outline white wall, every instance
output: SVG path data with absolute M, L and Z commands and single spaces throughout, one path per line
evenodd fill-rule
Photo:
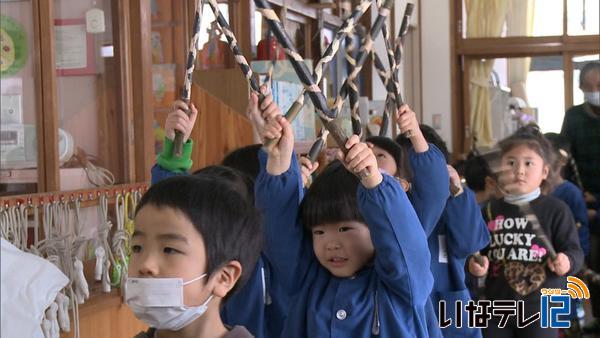
M 451 70 L 450 39 L 451 35 L 449 31 L 450 23 L 450 0 L 440 1 L 420 0 L 421 21 L 418 28 L 421 32 L 422 56 L 422 67 L 423 123 L 432 125 L 434 114 L 441 114 L 441 129 L 437 131 L 447 143 L 450 150 L 452 149 L 451 102 Z
M 447 143 L 450 150 L 452 149 L 451 107 L 450 50 L 450 1 L 442 1 L 420 0 L 416 8 L 420 13 L 420 19 L 417 11 L 413 12 L 411 23 L 416 25 L 416 29 L 412 30 L 412 34 L 421 34 L 421 59 L 422 93 L 423 111 L 416 113 L 422 115 L 422 123 L 433 125 L 433 118 L 435 114 L 439 114 L 441 118 L 441 129 L 437 130 Z M 373 100 L 385 100 L 386 91 L 375 70 L 372 71 Z M 407 0 L 397 0 L 394 9 L 395 21 L 399 27 Z M 387 67 L 385 47 L 383 40 L 379 37 L 375 42 L 375 49 L 382 58 Z M 403 77 L 405 67 L 412 67 L 404 60 L 399 76 Z M 377 13 L 372 7 L 371 12 L 372 21 L 376 19 Z M 401 92 L 406 93 L 405 88 L 401 88 Z M 401 86 L 405 85 L 404 81 L 401 81 Z M 414 3 L 418 0 L 408 0 Z
M 372 88 L 373 100 L 384 100 L 387 94 L 386 88 L 385 88 L 376 72 L 373 66 L 372 77 Z M 383 61 L 385 66 L 388 67 L 387 56 L 384 40 L 382 39 L 381 34 L 375 39 L 374 49 Z M 378 9 L 374 1 L 369 11 L 371 14 L 371 22 L 374 23 L 378 15 Z M 394 6 L 395 12 L 401 7 L 399 2 Z

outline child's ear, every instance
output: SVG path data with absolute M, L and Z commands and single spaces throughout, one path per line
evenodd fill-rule
M 214 277 L 215 279 L 214 281 L 215 285 L 213 290 L 213 294 L 218 297 L 223 298 L 231 291 L 241 276 L 242 271 L 242 267 L 239 261 L 234 260 L 229 262 L 220 268 L 216 273 Z
M 550 172 L 550 166 L 548 165 L 544 165 L 542 173 L 542 177 L 543 179 L 547 179 Z

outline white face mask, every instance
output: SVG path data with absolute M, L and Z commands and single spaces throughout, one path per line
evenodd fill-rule
M 584 92 L 584 100 L 594 106 L 599 107 L 600 107 L 600 91 L 596 91 L 594 92 Z
M 125 302 L 133 311 L 137 318 L 143 321 L 153 328 L 176 331 L 181 329 L 189 324 L 206 312 L 208 303 L 213 298 L 212 294 L 202 305 L 195 307 L 189 307 L 184 305 L 183 289 L 184 286 L 208 276 L 205 274 L 184 283 L 182 278 L 128 278 L 126 282 L 126 287 Z

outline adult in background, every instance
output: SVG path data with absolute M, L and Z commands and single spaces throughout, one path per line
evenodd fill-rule
M 588 208 L 590 222 L 591 242 L 590 267 L 596 271 L 600 271 L 600 217 L 598 213 L 600 198 L 600 61 L 593 61 L 586 64 L 582 69 L 580 73 L 579 85 L 584 94 L 585 103 L 573 106 L 565 114 L 561 134 L 568 139 L 572 146 L 572 154 L 578 167 L 584 191 L 584 195 Z M 600 287 L 596 285 L 589 285 L 591 293 L 594 321 L 584 328 L 584 332 L 595 333 L 600 332 Z

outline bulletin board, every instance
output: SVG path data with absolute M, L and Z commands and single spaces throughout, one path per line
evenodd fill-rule
M 55 31 L 55 59 L 57 75 L 62 76 L 68 76 L 91 75 L 96 73 L 93 38 L 92 34 L 87 33 L 85 19 L 82 18 L 78 19 L 54 19 Z

